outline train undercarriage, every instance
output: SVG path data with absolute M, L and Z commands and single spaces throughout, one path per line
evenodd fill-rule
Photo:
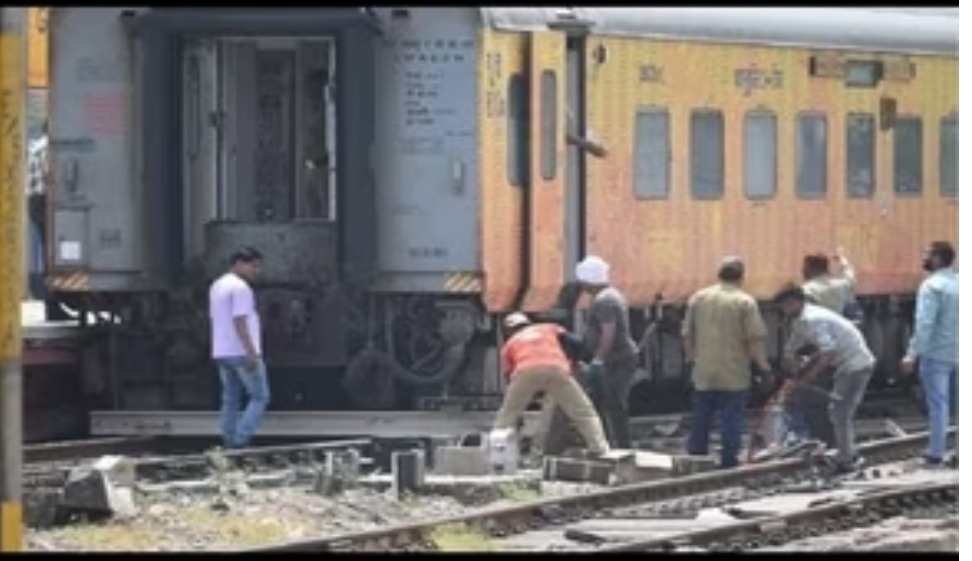
M 471 301 L 418 295 L 385 297 L 359 294 L 359 305 L 347 305 L 349 362 L 325 366 L 287 365 L 270 361 L 272 411 L 349 411 L 496 410 L 503 395 L 499 379 L 496 322 Z M 85 396 L 91 411 L 212 411 L 218 406 L 219 384 L 208 352 L 205 292 L 197 291 L 195 299 L 143 295 L 126 301 L 117 295 L 100 300 L 85 298 L 90 321 L 82 363 Z M 680 336 L 682 310 L 671 305 L 633 313 L 633 328 L 642 348 L 640 371 L 630 397 L 632 416 L 680 413 L 689 410 L 691 393 L 690 370 L 683 357 Z M 862 328 L 878 362 L 871 389 L 909 394 L 917 389 L 913 379 L 900 376 L 897 365 L 910 335 L 911 302 L 896 303 L 888 298 L 862 298 L 865 315 Z M 771 360 L 778 363 L 784 332 L 774 312 L 764 314 L 771 332 L 768 348 Z

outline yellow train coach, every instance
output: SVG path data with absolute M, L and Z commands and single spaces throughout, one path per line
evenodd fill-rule
M 580 253 L 597 253 L 611 263 L 614 277 L 636 306 L 647 307 L 658 297 L 678 301 L 712 280 L 717 258 L 726 253 L 738 254 L 751 263 L 746 286 L 761 298 L 798 275 L 803 254 L 845 247 L 858 271 L 860 296 L 910 295 L 920 280 L 920 251 L 929 240 L 958 238 L 958 18 L 941 10 L 616 8 L 563 10 L 517 8 L 486 10 L 480 83 L 481 152 L 484 193 L 482 245 L 485 257 L 487 303 L 496 309 L 514 304 L 521 277 L 528 279 L 523 304 L 537 310 L 552 306 Z M 600 144 L 607 156 L 592 157 L 563 139 L 558 130 Z

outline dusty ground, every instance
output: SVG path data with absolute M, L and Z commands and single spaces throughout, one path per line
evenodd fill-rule
M 219 551 L 274 544 L 295 540 L 319 538 L 416 521 L 436 519 L 467 513 L 479 509 L 533 500 L 543 496 L 551 497 L 591 492 L 600 487 L 556 482 L 531 483 L 501 483 L 496 485 L 497 492 L 465 492 L 454 496 L 438 495 L 413 496 L 398 500 L 389 492 L 359 487 L 330 498 L 316 494 L 306 486 L 265 489 L 249 489 L 236 474 L 224 473 L 222 494 L 173 491 L 137 496 L 138 514 L 126 520 L 112 520 L 101 523 L 80 523 L 52 530 L 32 530 L 27 533 L 27 550 L 33 551 Z M 958 530 L 957 515 L 947 519 L 917 520 L 899 518 L 886 521 L 876 526 L 791 543 L 776 549 L 786 551 L 958 551 Z M 496 551 L 504 546 L 460 527 L 442 529 L 434 537 L 440 551 Z
M 31 551 L 214 551 L 273 544 L 291 540 L 317 538 L 420 520 L 440 518 L 469 512 L 487 505 L 464 505 L 448 496 L 417 496 L 398 501 L 390 493 L 356 488 L 332 498 L 317 495 L 304 488 L 281 488 L 269 490 L 251 490 L 229 496 L 174 494 L 163 497 L 139 497 L 139 514 L 128 520 L 115 520 L 94 524 L 77 524 L 57 529 L 27 532 L 27 549 Z M 441 548 L 454 550 L 487 549 L 476 536 L 457 529 L 437 536 Z M 488 506 L 496 506 L 540 498 L 537 491 L 512 485 L 502 488 L 502 499 Z M 543 496 L 555 496 L 588 492 L 592 487 L 559 483 L 543 483 Z

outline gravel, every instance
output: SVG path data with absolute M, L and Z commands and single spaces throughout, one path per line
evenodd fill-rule
M 78 523 L 54 529 L 27 531 L 25 548 L 29 551 L 109 551 L 124 552 L 221 551 L 275 544 L 289 541 L 320 538 L 399 524 L 456 516 L 487 507 L 510 505 L 539 498 L 590 493 L 604 488 L 597 485 L 542 481 L 539 493 L 535 484 L 500 484 L 496 493 L 476 493 L 482 500 L 470 502 L 468 493 L 457 493 L 458 498 L 448 495 L 419 495 L 396 499 L 391 492 L 358 487 L 332 497 L 315 494 L 306 485 L 255 490 L 229 476 L 221 494 L 183 492 L 141 494 L 136 497 L 138 514 L 127 519 L 114 519 L 98 523 Z M 958 526 L 956 516 L 928 519 L 895 518 L 869 528 L 858 529 L 790 543 L 769 551 L 958 551 Z M 454 550 L 483 550 L 475 535 L 462 535 L 461 530 L 443 538 L 455 544 Z
M 168 495 L 140 495 L 137 499 L 138 514 L 126 520 L 114 519 L 99 523 L 77 523 L 60 528 L 28 531 L 26 541 L 27 551 L 216 551 L 275 544 L 295 540 L 319 538 L 404 523 L 459 515 L 483 508 L 487 504 L 465 505 L 450 496 L 412 496 L 398 500 L 390 493 L 361 488 L 351 489 L 335 497 L 326 497 L 315 494 L 305 487 L 286 487 L 266 490 L 240 489 L 220 495 L 174 492 Z M 540 493 L 535 490 L 520 488 L 503 489 L 503 499 L 490 503 L 490 507 L 536 499 L 540 494 L 551 497 L 591 492 L 599 486 L 544 481 Z
M 824 536 L 792 542 L 776 548 L 767 548 L 760 551 L 813 551 L 817 552 L 856 551 L 884 552 L 901 551 L 924 552 L 958 552 L 958 515 L 942 519 L 914 519 L 899 517 L 886 520 L 874 526 L 849 530 Z

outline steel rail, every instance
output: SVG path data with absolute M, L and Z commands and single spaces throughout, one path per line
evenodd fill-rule
M 944 483 L 925 483 L 856 496 L 846 500 L 773 516 L 768 516 L 730 523 L 725 525 L 628 543 L 596 548 L 596 552 L 640 552 L 657 550 L 673 551 L 683 547 L 712 547 L 734 551 L 758 549 L 767 545 L 778 546 L 813 534 L 827 534 L 855 527 L 868 526 L 906 511 L 918 508 L 927 508 L 937 503 L 958 503 L 958 481 Z
M 468 514 L 318 539 L 305 540 L 241 550 L 247 552 L 342 551 L 410 549 L 436 549 L 430 538 L 434 530 L 443 526 L 462 525 L 477 527 L 494 537 L 501 537 L 564 522 L 571 522 L 587 518 L 600 510 L 642 504 L 742 485 L 772 485 L 781 483 L 784 478 L 814 470 L 804 460 L 796 458 L 674 478 L 635 484 L 581 495 L 543 499 L 513 506 L 492 508 Z M 928 432 L 866 443 L 857 449 L 866 460 L 888 461 L 912 456 L 915 450 L 927 442 Z M 957 428 L 952 427 L 948 434 L 957 434 Z
M 27 445 L 24 449 L 24 458 L 25 464 L 71 460 L 108 454 L 120 454 L 150 450 L 158 443 L 158 437 L 148 436 L 139 437 L 123 437 L 101 438 L 86 440 L 66 441 Z

